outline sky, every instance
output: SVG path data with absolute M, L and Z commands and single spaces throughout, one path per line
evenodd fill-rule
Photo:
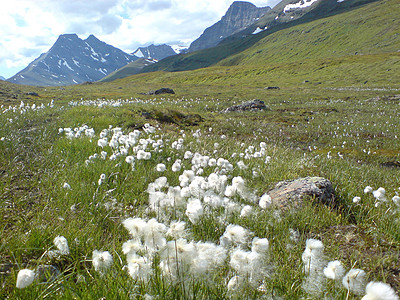
M 14 0 L 3 3 L 0 12 L 0 76 L 8 78 L 14 75 L 25 67 L 42 53 L 47 52 L 57 39 L 60 34 L 75 33 L 83 40 L 92 34 L 103 41 L 126 52 L 131 53 L 141 46 L 146 46 L 153 44 L 188 45 L 202 34 L 205 29 L 220 20 L 234 0 Z M 281 0 L 254 0 L 250 2 L 259 7 L 276 5 Z

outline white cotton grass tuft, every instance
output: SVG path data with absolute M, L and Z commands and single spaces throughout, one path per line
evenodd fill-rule
M 156 170 L 158 172 L 162 172 L 166 171 L 166 167 L 165 164 L 161 163 L 159 163 L 158 165 L 157 163 Z
M 259 201 L 259 205 L 262 209 L 266 209 L 271 206 L 272 202 L 272 200 L 270 196 L 266 193 L 262 195 Z
M 190 198 L 187 204 L 187 208 L 185 213 L 188 217 L 189 219 L 192 223 L 196 223 L 203 214 L 203 207 L 200 200 L 195 198 L 191 199 Z
M 396 195 L 397 196 L 393 196 L 392 199 L 393 203 L 399 208 L 400 208 L 400 197 Z
M 69 255 L 70 252 L 67 240 L 64 236 L 56 236 L 58 237 L 54 238 L 53 242 L 56 247 L 61 255 Z
M 32 284 L 35 278 L 35 273 L 33 270 L 27 269 L 23 269 L 19 271 L 17 276 L 16 287 L 20 289 L 24 288 Z
M 383 187 L 379 187 L 378 189 L 372 192 L 374 197 L 375 197 L 377 201 L 384 201 L 388 200 L 386 198 L 386 192 L 384 188 Z
M 326 277 L 333 280 L 341 280 L 343 277 L 345 273 L 345 270 L 343 266 L 340 261 L 336 260 L 337 261 L 332 261 L 328 263 L 327 267 L 324 268 L 323 272 L 325 276 Z
M 66 189 L 71 190 L 71 187 L 69 183 L 65 182 L 63 185 L 63 188 Z
M 365 278 L 366 274 L 363 270 L 359 269 L 352 269 L 343 277 L 342 282 L 343 286 L 348 290 L 353 293 L 357 295 L 362 295 L 364 292 L 365 282 Z
M 253 207 L 249 205 L 245 205 L 241 210 L 240 215 L 240 217 L 247 217 L 251 216 L 251 215 L 253 212 Z
M 361 197 L 356 196 L 356 198 L 355 196 L 352 200 L 353 204 L 354 202 L 355 204 L 360 202 L 361 201 Z
M 92 256 L 92 263 L 96 271 L 102 273 L 102 274 L 106 272 L 111 266 L 113 262 L 113 258 L 109 251 L 102 251 L 94 250 Z
M 318 240 L 314 239 L 308 239 L 306 242 L 306 248 L 302 255 L 302 260 L 304 264 L 304 271 L 307 273 L 311 273 L 314 268 L 318 268 L 322 258 L 323 258 L 323 251 L 324 247 L 322 242 Z
M 183 238 L 187 235 L 186 228 L 186 223 L 183 221 L 172 221 L 170 224 L 168 229 L 166 233 L 169 236 L 175 239 Z
M 324 282 L 323 269 L 325 265 L 324 252 L 323 254 L 324 247 L 322 242 L 318 240 L 314 239 L 308 239 L 306 242 L 306 247 L 302 255 L 302 259 L 304 266 L 304 270 L 307 275 L 304 280 L 302 286 L 303 290 L 309 294 L 313 295 L 315 297 L 321 295 L 324 286 Z
M 251 251 L 260 254 L 267 254 L 269 249 L 269 242 L 267 238 L 261 238 L 255 237 L 252 242 L 252 244 Z
M 373 189 L 371 186 L 366 186 L 364 190 L 364 192 L 365 194 L 370 193 L 374 190 Z
M 222 247 L 228 248 L 232 246 L 244 246 L 247 242 L 250 236 L 250 232 L 246 229 L 239 225 L 231 224 L 229 224 L 226 228 L 225 232 L 224 233 L 220 238 L 220 243 Z
M 385 283 L 381 282 L 369 282 L 367 286 L 366 287 L 366 295 L 360 300 L 398 300 L 399 298 L 394 289 L 391 288 L 391 286 Z

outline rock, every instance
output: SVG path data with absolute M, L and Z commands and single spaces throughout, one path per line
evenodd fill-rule
M 270 86 L 265 88 L 267 90 L 280 90 L 280 87 L 274 86 Z
M 264 104 L 264 102 L 258 99 L 254 99 L 254 100 L 242 103 L 243 104 L 232 106 L 224 110 L 223 112 L 243 111 L 249 111 L 264 110 L 269 108 Z
M 381 166 L 391 168 L 400 168 L 400 161 L 391 161 L 382 163 L 381 162 Z
M 288 181 L 283 181 L 276 184 L 275 188 L 269 191 L 268 193 L 272 200 L 272 203 L 277 206 L 282 208 L 295 207 L 293 208 L 301 207 L 303 201 L 308 198 L 316 200 L 324 204 L 333 204 L 335 200 L 335 193 L 331 182 L 327 179 L 320 177 L 306 177 Z
M 40 265 L 36 268 L 35 273 L 35 280 L 39 283 L 45 283 L 53 281 L 58 275 L 59 277 L 60 272 L 57 267 L 50 265 Z
M 26 94 L 26 95 L 35 96 L 39 96 L 38 93 L 34 92 L 29 92 L 27 93 Z
M 160 89 L 153 91 L 149 91 L 149 92 L 145 94 L 147 95 L 151 95 L 168 94 L 175 94 L 174 90 L 170 88 L 160 88 Z

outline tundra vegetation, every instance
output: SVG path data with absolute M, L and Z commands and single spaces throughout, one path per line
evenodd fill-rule
M 141 74 L 110 82 L 61 87 L 29 87 L 0 82 L 0 268 L 1 298 L 18 299 L 299 299 L 398 299 L 395 293 L 400 287 L 400 152 L 399 126 L 400 108 L 399 52 L 388 50 L 362 55 L 346 54 L 328 57 L 315 55 L 302 61 L 275 60 L 270 63 L 234 65 L 232 60 L 208 68 L 174 73 L 160 72 Z M 301 206 L 281 210 L 267 194 L 278 182 L 310 176 L 324 177 L 332 182 L 335 190 L 335 203 L 324 204 L 313 198 L 305 199 Z M 253 99 L 263 100 L 268 110 L 221 113 L 227 108 Z M 142 94 L 163 87 L 172 88 L 176 94 L 164 96 Z M 378 1 L 394 5 L 399 1 Z

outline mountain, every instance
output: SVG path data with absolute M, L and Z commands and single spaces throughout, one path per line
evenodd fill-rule
M 0 76 L 0 80 L 4 80 L 2 81 L 7 80 L 2 76 Z
M 134 52 L 131 54 L 140 58 L 144 58 L 152 60 L 156 60 L 158 61 L 170 56 L 178 54 L 175 52 L 171 46 L 164 44 L 160 45 L 156 45 L 152 44 L 152 45 L 145 47 L 141 47 L 139 48 Z
M 269 6 L 259 8 L 251 3 L 242 1 L 234 1 L 231 5 L 221 20 L 205 30 L 199 38 L 192 42 L 189 48 L 189 52 L 191 52 L 216 46 L 219 43 L 225 38 L 246 28 L 256 22 L 261 17 L 271 9 Z
M 263 21 L 265 16 L 269 20 L 271 16 L 270 12 L 283 12 L 285 5 L 299 3 L 298 1 L 282 0 L 273 10 L 268 12 L 258 21 L 257 25 L 250 25 L 247 30 L 238 33 L 230 36 L 214 47 L 193 52 L 187 54 L 169 57 L 154 65 L 145 67 L 141 72 L 168 71 L 178 71 L 193 70 L 214 65 L 227 58 L 231 58 L 230 65 L 235 64 L 233 57 L 239 58 L 241 52 L 252 47 L 268 36 L 274 36 L 280 32 L 287 29 L 294 28 L 302 24 L 310 24 L 314 21 L 319 20 L 324 20 L 328 17 L 337 15 L 341 20 L 342 24 L 348 23 L 353 27 L 354 23 L 358 24 L 357 20 L 361 17 L 360 13 L 355 13 L 351 15 L 351 19 L 344 19 L 343 15 L 359 9 L 369 3 L 378 2 L 384 2 L 386 6 L 391 1 L 381 0 L 347 0 L 339 2 L 336 0 L 319 0 L 306 7 L 307 13 L 301 9 L 296 12 L 302 15 L 296 19 L 289 18 L 289 22 L 281 22 L 269 27 L 264 30 L 260 30 L 259 26 L 263 27 L 266 23 Z M 358 41 L 360 37 L 368 35 L 370 39 L 363 39 L 364 45 L 371 45 L 370 40 L 381 38 L 376 29 L 387 25 L 389 30 L 393 27 L 389 21 L 383 17 L 382 24 L 374 21 L 374 19 L 364 21 L 370 26 L 367 31 L 363 32 L 358 36 L 353 36 Z M 295 29 L 293 35 L 286 41 L 286 45 L 278 47 L 278 57 L 282 57 L 283 54 L 287 55 L 291 55 L 291 49 L 295 48 L 291 43 L 292 37 L 299 37 L 299 33 Z M 333 40 L 338 35 L 334 32 L 336 29 L 327 25 L 326 32 L 321 34 L 328 36 Z M 306 47 L 310 50 L 316 47 L 323 47 L 324 36 L 321 39 L 312 43 L 308 43 Z M 354 33 L 341 26 L 341 30 L 350 35 Z M 370 46 L 379 51 L 380 44 Z M 262 56 L 257 53 L 254 57 L 255 61 Z M 349 47 L 355 52 L 354 48 L 350 43 Z M 328 49 L 318 54 L 324 55 Z M 340 45 L 342 41 L 337 40 L 337 44 Z M 367 10 L 367 14 L 375 13 Z M 393 21 L 399 18 L 393 17 Z M 254 34 L 256 30 L 261 32 Z M 311 29 L 305 29 L 306 32 Z
M 12 77 L 7 81 L 20 84 L 32 85 L 55 86 L 77 84 L 89 81 L 96 81 L 138 58 L 101 41 L 93 35 L 84 40 L 80 39 L 76 34 L 62 34 L 48 52 L 42 54 L 25 68 Z
M 156 60 L 152 60 L 145 58 L 142 57 L 130 63 L 115 71 L 99 80 L 99 82 L 107 82 L 122 78 L 136 74 L 140 73 L 143 68 L 149 65 L 153 64 L 157 62 Z

